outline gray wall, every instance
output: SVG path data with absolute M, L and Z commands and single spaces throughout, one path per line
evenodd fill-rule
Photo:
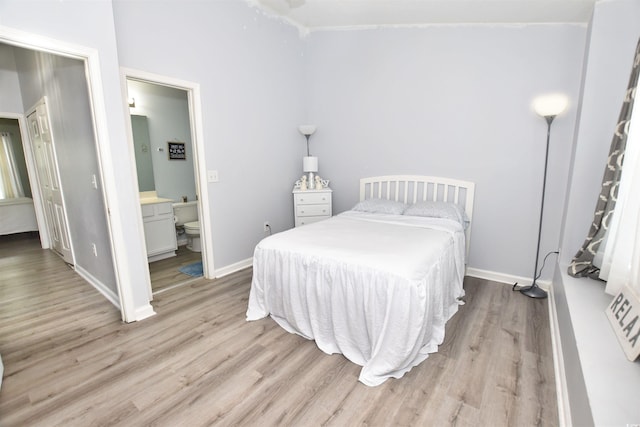
M 134 97 L 137 107 L 129 109 L 132 114 L 140 114 L 147 117 L 150 142 L 150 154 L 152 159 L 155 188 L 158 196 L 180 201 L 181 196 L 187 196 L 189 200 L 195 200 L 196 194 L 193 151 L 189 115 L 187 91 L 144 82 L 130 81 L 127 83 L 129 97 Z M 167 141 L 177 141 L 185 143 L 186 153 L 186 160 L 168 160 Z
M 16 70 L 15 60 L 13 52 L 14 50 L 13 46 L 0 43 L 0 95 L 0 112 L 11 113 L 22 113 L 23 109 L 22 101 L 19 84 L 18 77 Z
M 274 232 L 293 227 L 293 207 L 291 191 L 294 182 L 301 173 L 304 139 L 296 129 L 304 119 L 303 66 L 304 43 L 299 39 L 296 29 L 271 18 L 239 1 L 193 2 L 170 1 L 157 3 L 118 0 L 113 3 L 120 65 L 126 67 L 198 83 L 201 89 L 206 168 L 219 171 L 219 181 L 202 190 L 210 193 L 213 240 L 216 269 L 251 257 L 256 243 L 264 236 L 263 221 L 270 221 Z
M 320 159 L 320 175 L 331 180 L 334 196 L 334 211 L 339 212 L 354 206 L 358 196 L 358 177 L 403 173 L 445 176 L 473 181 L 477 184 L 469 267 L 511 275 L 532 276 L 537 238 L 546 136 L 546 122 L 532 111 L 531 102 L 535 96 L 548 92 L 563 92 L 572 100 L 568 110 L 553 123 L 541 255 L 558 248 L 562 209 L 565 196 L 587 26 L 573 25 L 459 25 L 421 28 L 323 32 L 314 32 L 309 37 L 306 56 L 308 113 L 305 120 L 319 125 L 312 139 L 312 150 Z M 553 270 L 552 264 L 545 269 L 543 278 L 550 279 Z
M 46 95 L 51 122 L 51 128 L 54 140 L 70 233 L 76 265 L 87 271 L 116 295 L 118 294 L 111 249 L 110 239 L 100 181 L 99 167 L 84 65 L 82 61 L 16 47 L 15 53 L 16 63 L 22 96 L 25 105 L 30 108 Z M 92 174 L 98 181 L 98 190 L 94 189 L 91 184 Z M 96 245 L 98 257 L 93 255 L 92 244 Z

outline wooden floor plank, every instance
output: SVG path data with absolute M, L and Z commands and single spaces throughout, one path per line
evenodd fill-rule
M 446 425 L 558 425 L 558 421 L 546 301 L 527 299 L 507 286 L 472 278 L 465 279 L 466 303 L 448 323 L 445 340 L 437 352 L 399 379 L 392 379 L 377 387 L 368 387 L 356 381 L 361 368 L 339 355 L 325 355 L 312 342 L 286 332 L 269 318 L 247 323 L 245 316 L 252 272 L 249 268 L 215 281 L 200 279 L 156 294 L 153 303 L 157 315 L 140 322 L 123 324 L 118 311 L 53 253 L 40 249 L 37 237 L 0 239 L 0 351 L 6 369 L 0 395 L 0 426 L 174 425 L 202 426 L 327 425 L 415 426 Z

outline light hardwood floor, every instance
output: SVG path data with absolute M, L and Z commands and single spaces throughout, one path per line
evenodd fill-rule
M 277 425 L 311 426 L 315 425 L 500 426 L 557 425 L 557 411 L 546 301 L 527 299 L 507 286 L 470 278 L 465 279 L 467 304 L 448 322 L 445 342 L 427 360 L 400 379 L 370 389 L 357 381 L 359 367 L 337 355 L 325 355 L 310 341 L 285 332 L 270 319 L 246 323 L 245 314 L 252 271 L 247 269 L 215 281 L 201 280 L 158 294 L 153 303 L 158 315 L 134 324 L 122 324 L 119 312 L 52 253 L 40 249 L 37 240 L 0 241 L 0 352 L 6 368 L 0 396 L 0 426 L 77 426 L 120 425 L 124 426 Z
M 177 256 L 149 263 L 149 268 L 152 290 L 154 293 L 164 291 L 169 288 L 188 282 L 190 282 L 196 279 L 179 271 L 180 267 L 202 260 L 201 253 L 193 252 L 189 250 L 184 245 L 177 248 L 176 255 Z

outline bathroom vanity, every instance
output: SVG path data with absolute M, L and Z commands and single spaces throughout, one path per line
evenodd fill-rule
M 140 192 L 140 199 L 148 261 L 151 262 L 171 257 L 176 255 L 177 246 L 176 233 L 174 221 L 173 202 L 171 199 L 160 198 L 156 196 L 155 191 Z

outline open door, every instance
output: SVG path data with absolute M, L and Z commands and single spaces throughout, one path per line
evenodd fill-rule
M 51 131 L 46 99 L 42 98 L 27 117 L 29 133 L 34 151 L 39 185 L 46 219 L 47 229 L 53 250 L 59 254 L 67 263 L 73 265 L 74 261 L 70 243 L 68 222 L 65 209 L 56 156 L 53 137 Z

